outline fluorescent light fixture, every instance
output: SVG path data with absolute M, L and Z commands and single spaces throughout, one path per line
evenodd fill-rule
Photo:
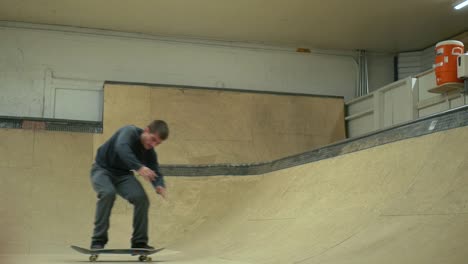
M 461 2 L 454 7 L 457 11 L 458 10 L 466 6 L 468 6 L 468 0 L 465 0 Z

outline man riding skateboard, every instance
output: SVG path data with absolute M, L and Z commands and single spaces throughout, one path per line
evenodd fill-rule
M 109 218 L 117 193 L 134 206 L 133 221 L 133 232 L 131 240 L 131 248 L 155 249 L 148 244 L 148 218 L 149 200 L 141 184 L 134 176 L 134 171 L 154 186 L 156 192 L 166 199 L 166 190 L 163 176 L 160 171 L 157 156 L 154 148 L 168 138 L 169 134 L 168 124 L 161 120 L 155 120 L 143 129 L 132 125 L 125 126 L 121 128 L 97 150 L 96 158 L 91 170 L 91 181 L 98 198 L 95 217 L 94 228 L 91 245 L 91 249 L 103 249 L 108 240 Z

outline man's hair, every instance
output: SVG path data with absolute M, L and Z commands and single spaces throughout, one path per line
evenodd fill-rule
M 168 138 L 169 134 L 169 130 L 168 126 L 166 122 L 162 120 L 153 120 L 148 126 L 150 134 L 151 133 L 157 133 L 162 140 L 166 140 Z

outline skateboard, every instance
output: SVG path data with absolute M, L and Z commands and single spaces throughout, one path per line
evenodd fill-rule
M 165 248 L 151 249 L 138 248 L 120 249 L 90 249 L 82 248 L 77 246 L 71 245 L 71 248 L 83 254 L 87 254 L 91 256 L 89 256 L 89 261 L 93 262 L 97 260 L 99 255 L 102 254 L 128 254 L 133 256 L 138 255 L 139 255 L 139 261 L 143 262 L 144 261 L 152 261 L 152 258 L 148 256 L 163 250 Z

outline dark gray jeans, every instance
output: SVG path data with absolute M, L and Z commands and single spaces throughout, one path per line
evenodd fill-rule
M 95 216 L 94 229 L 92 239 L 92 243 L 106 244 L 108 240 L 109 219 L 116 196 L 118 194 L 129 202 L 134 205 L 133 224 L 133 232 L 131 240 L 132 244 L 148 242 L 148 218 L 149 200 L 143 188 L 138 180 L 132 174 L 116 176 L 107 170 L 94 163 L 91 170 L 91 179 L 93 187 L 97 194 L 98 199 Z

